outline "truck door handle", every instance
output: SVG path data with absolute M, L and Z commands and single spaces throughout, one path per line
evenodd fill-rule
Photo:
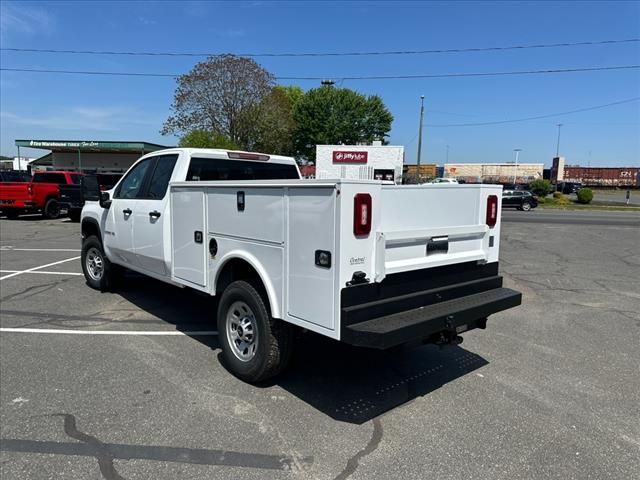
M 161 213 L 159 212 L 154 210 L 154 211 L 149 212 L 149 216 L 153 218 L 157 218 L 161 216 Z
M 124 209 L 123 212 L 125 215 L 130 215 L 132 214 L 132 210 L 128 208 L 126 209 Z

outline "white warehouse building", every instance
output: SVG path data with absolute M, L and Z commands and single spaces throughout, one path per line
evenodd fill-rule
M 316 179 L 358 179 L 362 180 L 373 179 L 393 181 L 397 184 L 402 183 L 402 174 L 404 158 L 404 146 L 385 145 L 379 144 L 367 145 L 316 145 Z

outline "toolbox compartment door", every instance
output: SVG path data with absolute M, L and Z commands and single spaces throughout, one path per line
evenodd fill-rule
M 172 276 L 176 279 L 188 282 L 195 288 L 206 287 L 206 256 L 205 201 L 205 191 L 192 188 L 186 189 L 174 188 L 171 192 L 172 246 Z

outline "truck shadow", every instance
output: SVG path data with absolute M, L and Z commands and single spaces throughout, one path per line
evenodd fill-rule
M 458 346 L 439 348 L 433 345 L 383 351 L 353 347 L 316 334 L 300 332 L 296 340 L 296 350 L 290 366 L 284 373 L 271 381 L 258 386 L 266 391 L 275 384 L 335 420 L 356 424 L 362 424 L 392 409 L 429 394 L 435 390 L 488 364 L 487 359 Z M 216 329 L 216 300 L 189 289 L 181 289 L 135 274 L 128 273 L 118 294 L 146 312 L 186 333 L 191 337 L 214 350 L 219 349 L 217 336 L 197 336 L 187 332 Z
M 383 351 L 359 348 L 339 343 L 318 335 L 309 334 L 300 340 L 292 366 L 275 382 L 282 388 L 336 420 L 356 424 L 362 424 L 392 409 L 429 394 L 440 387 L 488 364 L 484 358 L 457 346 L 441 348 L 433 345 Z

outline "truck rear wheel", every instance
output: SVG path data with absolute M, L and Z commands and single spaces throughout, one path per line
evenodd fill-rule
M 109 261 L 104 253 L 102 244 L 98 237 L 94 236 L 90 236 L 82 243 L 81 258 L 82 269 L 87 283 L 90 287 L 103 292 L 111 290 L 116 282 L 117 277 L 121 273 L 121 269 L 118 265 L 114 265 Z
M 219 302 L 217 319 L 219 340 L 222 347 L 222 355 L 225 366 L 230 372 L 242 380 L 251 383 L 261 382 L 278 374 L 286 367 L 291 357 L 293 346 L 293 330 L 291 325 L 271 317 L 264 298 L 251 284 L 245 281 L 234 281 L 224 291 Z
M 60 212 L 60 208 L 57 200 L 52 198 L 52 199 L 47 200 L 43 212 L 43 216 L 48 219 L 55 219 L 59 217 Z

